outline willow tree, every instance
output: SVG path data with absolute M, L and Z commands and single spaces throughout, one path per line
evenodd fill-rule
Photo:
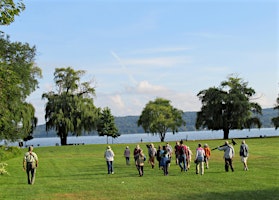
M 82 75 L 84 75 L 85 71 L 81 70 L 76 71 L 70 67 L 65 68 L 56 68 L 54 74 L 54 80 L 57 87 L 56 93 L 53 91 L 43 94 L 42 98 L 48 100 L 45 109 L 46 131 L 49 131 L 51 129 L 55 129 L 61 141 L 61 145 L 67 145 L 67 138 L 69 134 L 80 136 L 84 132 L 90 133 L 89 132 L 96 129 L 97 122 L 100 110 L 94 106 L 93 97 L 95 94 L 95 89 L 90 86 L 90 82 L 81 82 L 80 80 Z
M 106 107 L 101 111 L 100 116 L 97 125 L 97 129 L 99 136 L 107 136 L 107 144 L 108 142 L 108 137 L 116 138 L 121 135 L 118 133 L 118 129 L 115 124 L 114 117 L 111 113 L 111 110 L 107 107 Z
M 172 131 L 174 135 L 178 130 L 179 127 L 187 125 L 186 124 L 182 117 L 183 113 L 184 112 L 173 107 L 170 103 L 170 101 L 162 98 L 156 98 L 155 101 L 150 101 L 146 105 L 141 114 L 138 121 L 138 126 L 142 126 L 145 132 L 155 135 L 159 134 L 159 135 L 161 142 L 165 142 L 164 141 L 167 131 Z
M 37 121 L 34 107 L 30 103 L 26 102 L 26 98 L 34 91 L 38 88 L 38 78 L 41 78 L 41 69 L 35 65 L 34 61 L 36 53 L 36 48 L 26 43 L 16 42 L 11 42 L 8 37 L 0 36 L 0 139 L 5 139 L 13 141 L 17 139 L 23 139 L 31 133 Z
M 248 87 L 248 83 L 237 77 L 230 76 L 227 81 L 223 81 L 218 88 L 214 87 L 210 87 L 209 89 L 200 91 L 197 95 L 202 102 L 202 106 L 201 111 L 197 112 L 196 127 L 197 129 L 201 128 L 206 128 L 210 130 L 223 130 L 224 135 L 223 139 L 228 139 L 229 135 L 229 131 L 233 129 L 238 129 L 251 128 L 254 126 L 261 127 L 261 123 L 257 115 L 262 113 L 262 109 L 259 104 L 250 101 L 255 93 L 254 89 Z
M 272 123 L 274 124 L 276 131 L 279 126 L 279 115 L 276 117 L 272 118 Z M 275 105 L 274 109 L 279 111 L 279 96 L 276 101 L 276 107 Z

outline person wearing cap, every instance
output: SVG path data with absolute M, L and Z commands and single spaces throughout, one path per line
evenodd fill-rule
M 208 145 L 209 144 L 205 144 L 204 146 L 205 156 L 205 161 L 206 169 L 210 168 L 209 167 L 209 161 L 211 153 L 211 151 Z
M 233 158 L 235 154 L 235 153 L 234 149 L 232 145 L 231 146 L 227 140 L 224 145 L 217 148 L 219 149 L 217 150 L 224 151 L 225 168 L 226 173 L 227 172 L 229 171 L 229 167 L 230 167 L 232 172 L 234 172 L 233 162 Z
M 23 168 L 26 172 L 27 174 L 28 184 L 29 184 L 33 185 L 35 181 L 36 168 L 38 167 L 38 157 L 36 153 L 34 152 L 33 151 L 33 147 L 31 146 L 28 147 L 28 153 L 27 151 L 24 155 L 23 162 Z
M 113 151 L 110 146 L 107 146 L 107 148 L 104 154 L 104 156 L 106 160 L 107 164 L 108 174 L 114 174 L 114 170 L 113 166 L 114 156 L 115 156 Z
M 126 160 L 126 165 L 130 165 L 130 151 L 129 146 L 127 146 L 124 151 L 124 156 Z

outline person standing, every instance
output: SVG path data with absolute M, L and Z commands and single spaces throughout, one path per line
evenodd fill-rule
M 189 171 L 192 159 L 192 156 L 193 154 L 189 146 L 188 147 L 188 155 L 187 168 Z
M 196 174 L 199 174 L 199 172 L 202 176 L 204 173 L 204 163 L 205 153 L 204 149 L 203 149 L 201 144 L 198 144 L 198 148 L 196 150 L 196 155 L 195 159 L 196 167 Z
M 144 163 L 146 159 L 146 156 L 144 154 L 142 149 L 140 149 L 139 152 L 139 154 L 136 161 L 136 165 L 139 173 L 139 176 L 143 176 L 144 172 Z
M 107 148 L 104 154 L 104 158 L 106 159 L 107 165 L 108 174 L 114 174 L 114 172 L 113 163 L 115 154 L 114 153 L 110 146 L 107 146 Z
M 126 165 L 130 165 L 130 151 L 129 146 L 127 146 L 124 151 L 124 156 L 126 160 Z
M 207 143 L 206 145 L 205 143 L 204 147 L 205 155 L 205 159 L 204 157 L 205 160 L 204 161 L 206 165 L 206 169 L 210 168 L 209 167 L 209 161 L 211 153 L 211 151 Z
M 227 172 L 229 171 L 229 167 L 230 167 L 232 172 L 234 172 L 233 162 L 233 158 L 235 154 L 235 153 L 234 149 L 232 145 L 231 146 L 227 140 L 224 145 L 220 147 L 217 148 L 219 149 L 217 150 L 224 151 L 225 168 L 226 173 Z
M 179 151 L 180 155 L 179 153 L 179 165 L 181 169 L 181 173 L 182 171 L 186 172 L 187 170 L 187 153 L 188 151 L 186 146 L 184 145 L 182 139 L 180 142 Z
M 176 165 L 180 164 L 179 163 L 179 159 L 180 151 L 179 153 L 180 145 L 178 141 L 176 141 L 176 143 L 174 147 L 175 149 Z
M 133 152 L 133 154 L 135 162 L 136 162 L 137 159 L 139 155 L 139 153 L 141 149 L 140 150 L 140 146 L 141 145 L 137 144 Z
M 163 154 L 163 150 L 161 145 L 159 145 L 158 148 L 156 155 L 156 158 L 158 162 L 158 166 L 160 170 L 162 166 L 161 165 L 161 155 Z
M 249 151 L 248 146 L 245 142 L 245 140 L 243 140 L 241 145 L 240 147 L 240 151 L 239 153 L 241 157 L 241 161 L 244 165 L 244 170 L 247 171 L 248 169 L 247 161 L 248 157 L 248 155 Z
M 160 164 L 163 168 L 164 175 L 167 176 L 168 174 L 169 163 L 170 163 L 169 153 L 166 146 L 163 146 L 163 153 L 161 155 L 161 164 Z
M 36 168 L 38 167 L 38 157 L 36 153 L 34 152 L 33 151 L 33 147 L 31 146 L 29 146 L 28 150 L 29 151 L 24 154 L 23 163 L 23 168 L 26 172 L 27 174 L 28 184 L 32 184 L 33 185 L 35 181 Z
M 148 144 L 148 148 L 149 160 L 150 165 L 151 163 L 152 169 L 153 169 L 155 165 L 155 159 L 157 151 L 156 148 L 155 148 L 153 143 L 152 142 L 149 146 Z

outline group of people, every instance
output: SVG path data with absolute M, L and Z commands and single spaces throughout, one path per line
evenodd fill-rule
M 157 150 L 154 146 L 154 144 L 147 144 L 146 146 L 148 150 L 148 162 L 153 169 L 155 166 L 155 160 L 157 160 L 159 169 L 162 169 L 163 173 L 165 176 L 169 174 L 169 169 L 173 154 L 175 154 L 175 162 L 180 168 L 181 172 L 187 172 L 190 168 L 192 158 L 193 154 L 189 147 L 184 144 L 182 140 L 179 142 L 177 141 L 173 150 L 172 146 L 168 143 L 163 146 L 159 145 Z M 208 144 L 198 144 L 196 151 L 194 162 L 195 162 L 195 166 L 196 174 L 204 175 L 204 165 L 207 170 L 209 167 L 209 160 L 211 155 L 211 151 Z M 233 163 L 233 159 L 235 155 L 234 147 L 226 140 L 225 144 L 216 148 L 221 151 L 224 151 L 225 171 L 228 172 L 229 168 L 234 171 Z M 144 164 L 147 158 L 140 147 L 140 145 L 136 145 L 133 152 L 134 161 L 140 177 L 144 175 Z M 240 149 L 239 153 L 242 161 L 244 165 L 244 170 L 248 170 L 247 162 L 248 156 L 248 146 L 243 139 Z M 105 153 L 105 157 L 107 161 L 108 170 L 108 174 L 113 174 L 113 165 L 112 163 L 114 154 L 110 147 L 108 147 Z M 130 165 L 130 157 L 131 153 L 129 147 L 127 146 L 124 151 L 124 156 L 126 160 L 126 165 Z
M 168 170 L 171 162 L 173 153 L 173 149 L 169 143 L 163 146 L 159 145 L 157 150 L 152 143 L 147 145 L 149 158 L 148 161 L 153 169 L 155 166 L 155 160 L 157 160 L 159 169 L 162 169 L 165 176 L 169 174 Z M 176 144 L 174 148 L 174 152 L 176 160 L 176 165 L 180 166 L 181 172 L 187 172 L 190 168 L 191 158 L 193 154 L 189 147 L 183 144 L 182 139 L 180 142 L 176 142 Z M 27 174 L 27 180 L 28 184 L 34 184 L 35 180 L 36 169 L 38 166 L 38 158 L 37 154 L 33 151 L 33 147 L 29 145 L 28 152 L 24 153 L 23 162 L 23 168 Z M 196 165 L 196 174 L 204 175 L 204 163 L 207 170 L 209 167 L 209 161 L 211 153 L 209 146 L 206 143 L 203 148 L 201 144 L 198 144 L 194 161 Z M 217 147 L 217 150 L 224 151 L 225 171 L 228 172 L 230 168 L 233 173 L 234 169 L 233 164 L 233 159 L 235 155 L 235 151 L 233 146 L 226 141 L 224 145 Z M 144 172 L 144 162 L 146 161 L 146 157 L 139 145 L 136 146 L 133 153 L 135 164 L 139 174 L 139 176 L 143 176 Z M 107 168 L 108 174 L 114 174 L 114 170 L 113 163 L 115 154 L 109 145 L 107 147 L 104 154 L 107 164 Z M 249 153 L 248 145 L 246 143 L 244 139 L 240 147 L 239 154 L 242 162 L 244 166 L 244 170 L 247 171 L 248 169 L 247 161 Z M 130 165 L 130 155 L 131 153 L 129 147 L 127 146 L 124 151 L 124 156 L 126 160 L 126 165 Z

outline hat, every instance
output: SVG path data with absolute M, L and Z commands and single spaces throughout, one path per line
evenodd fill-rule
M 109 146 L 107 146 L 107 149 L 111 149 L 111 147 Z
M 208 147 L 208 144 L 204 144 L 204 147 Z

